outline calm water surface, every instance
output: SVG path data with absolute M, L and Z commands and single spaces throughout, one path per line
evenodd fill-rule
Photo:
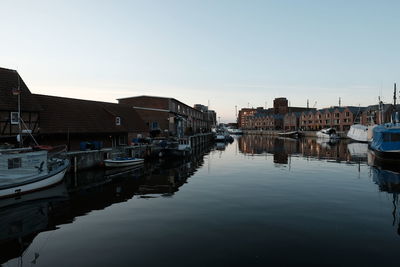
M 398 266 L 398 252 L 400 248 L 398 198 L 400 190 L 400 175 L 376 162 L 368 153 L 366 145 L 341 142 L 336 144 L 322 143 L 314 139 L 295 140 L 250 136 L 244 136 L 227 145 L 217 145 L 198 154 L 189 160 L 169 162 L 157 161 L 143 168 L 121 174 L 102 170 L 80 173 L 77 177 L 69 176 L 64 184 L 11 203 L 0 202 L 0 263 L 6 266 L 280 266 L 320 265 L 343 266 Z

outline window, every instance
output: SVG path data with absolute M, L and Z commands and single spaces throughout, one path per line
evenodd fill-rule
M 19 124 L 19 113 L 17 112 L 11 112 L 10 116 L 11 120 L 11 124 Z
M 347 117 L 351 116 L 350 115 L 350 112 L 346 112 L 345 115 Z
M 115 120 L 115 124 L 119 126 L 120 124 L 121 126 L 121 118 L 120 117 L 116 117 Z
M 22 167 L 21 166 L 21 162 L 22 164 L 21 158 L 10 158 L 12 159 L 8 159 L 8 169 L 13 169 Z
M 118 144 L 121 145 L 126 145 L 127 144 L 126 140 L 126 136 L 119 136 L 118 139 Z
M 389 142 L 399 142 L 400 140 L 400 134 L 396 133 L 383 133 L 383 137 L 384 141 Z
M 335 113 L 335 117 L 338 118 L 340 117 L 340 113 Z
M 155 130 L 153 129 L 158 129 L 159 128 L 158 123 L 159 122 L 152 122 L 151 127 L 151 129 Z
M 399 142 L 400 140 L 400 134 L 396 133 L 392 133 L 391 136 L 391 141 L 394 142 Z

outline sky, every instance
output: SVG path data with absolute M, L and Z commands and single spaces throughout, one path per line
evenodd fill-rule
M 222 122 L 231 122 L 235 120 L 235 108 L 252 107 L 271 107 L 275 97 L 287 97 L 291 106 L 306 106 L 308 98 L 311 107 L 321 108 L 338 105 L 340 96 L 342 105 L 366 106 L 377 103 L 379 95 L 386 102 L 391 102 L 393 97 L 393 83 L 400 80 L 400 1 L 379 0 L 261 0 L 195 0 L 91 1 L 60 0 L 42 1 L 0 0 L 0 67 L 16 69 L 33 93 L 111 102 L 119 98 L 141 95 L 173 97 L 191 106 L 198 103 L 208 105 L 216 111 Z

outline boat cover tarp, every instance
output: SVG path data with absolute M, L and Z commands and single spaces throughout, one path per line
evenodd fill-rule
M 393 151 L 400 150 L 400 127 L 394 127 L 387 125 L 378 125 L 380 126 L 376 126 L 373 130 L 373 139 L 371 144 L 371 148 L 376 150 L 385 152 L 386 151 Z

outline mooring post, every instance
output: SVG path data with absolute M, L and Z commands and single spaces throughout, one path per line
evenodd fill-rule
M 77 171 L 77 158 L 75 155 L 74 160 L 74 172 L 76 175 Z

